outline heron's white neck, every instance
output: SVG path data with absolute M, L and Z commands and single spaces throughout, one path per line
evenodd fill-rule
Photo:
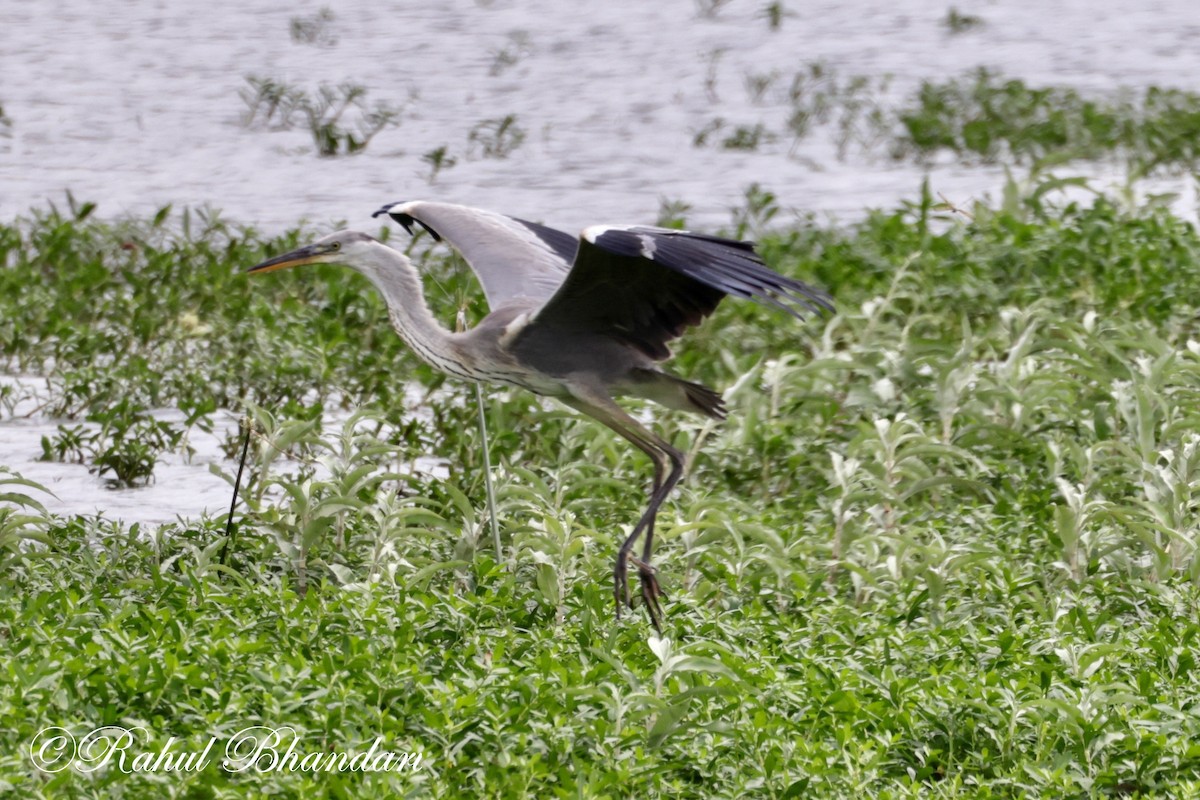
M 467 378 L 474 377 L 463 372 L 462 357 L 454 346 L 451 332 L 439 323 L 428 308 L 419 274 L 406 257 L 381 243 L 371 248 L 370 255 L 352 266 L 370 280 L 384 297 L 393 326 L 404 341 L 423 361 L 445 372 Z

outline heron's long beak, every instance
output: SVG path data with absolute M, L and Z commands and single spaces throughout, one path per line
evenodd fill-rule
M 276 270 L 294 267 L 312 263 L 320 263 L 324 261 L 324 257 L 329 251 L 327 246 L 316 244 L 312 244 L 264 261 L 248 269 L 247 273 L 263 273 Z

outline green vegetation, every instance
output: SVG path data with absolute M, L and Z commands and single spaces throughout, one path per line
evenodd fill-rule
M 489 68 L 489 75 L 493 77 L 500 76 L 509 69 L 516 66 L 522 60 L 534 52 L 530 35 L 524 31 L 515 31 L 509 33 L 506 38 L 506 44 L 502 47 L 491 52 L 492 62 Z
M 711 20 L 716 18 L 720 12 L 731 0 L 695 0 L 698 17 Z
M 102 476 L 111 473 L 113 487 L 135 487 L 149 482 L 161 455 L 182 448 L 183 430 L 167 422 L 156 419 L 126 401 L 121 401 L 112 408 L 94 411 L 90 418 L 101 423 L 98 430 L 89 430 L 81 425 L 59 425 L 57 435 L 42 438 L 43 460 L 91 464 L 92 471 Z
M 468 150 L 473 154 L 477 153 L 484 158 L 504 159 L 521 146 L 526 138 L 526 131 L 519 125 L 515 114 L 508 114 L 501 118 L 484 119 L 472 127 L 468 134 Z
M 785 8 L 782 0 L 774 0 L 763 9 L 759 14 L 767 20 L 769 28 L 773 31 L 777 31 L 781 29 L 784 18 L 790 16 L 794 15 Z
M 312 136 L 317 154 L 321 156 L 350 155 L 364 150 L 375 136 L 386 128 L 397 126 L 403 108 L 379 101 L 373 107 L 366 104 L 367 89 L 359 84 L 344 83 L 337 86 L 321 85 L 311 93 L 299 87 L 275 79 L 250 76 L 246 78 L 248 86 L 239 93 L 248 110 L 242 120 L 247 127 L 277 130 L 293 128 L 297 115 L 303 119 Z M 357 115 L 351 128 L 344 127 L 344 118 L 348 112 Z
M 951 7 L 942 21 L 942 25 L 952 34 L 959 34 L 978 29 L 984 24 L 983 19 L 979 16 L 960 12 L 957 8 Z
M 750 100 L 775 116 L 784 115 L 782 124 L 768 120 L 739 126 L 736 149 L 756 149 L 776 138 L 775 130 L 785 129 L 794 153 L 798 144 L 820 129 L 830 133 L 839 158 L 885 152 L 892 158 L 927 160 L 947 152 L 963 163 L 1006 163 L 1045 167 L 1077 160 L 1109 160 L 1123 164 L 1134 177 L 1163 172 L 1178 174 L 1200 169 L 1200 94 L 1182 89 L 1151 87 L 1141 92 L 1090 97 L 1070 87 L 1033 87 L 1018 79 L 1005 79 L 986 68 L 942 80 L 926 80 L 906 98 L 898 100 L 890 94 L 890 77 L 842 76 L 822 62 L 814 62 L 795 72 L 784 90 L 778 73 L 748 73 L 743 79 Z M 719 116 L 693 132 L 693 145 L 728 144 L 712 135 L 727 125 Z M 713 97 L 715 57 L 706 80 L 706 91 Z
M 0 789 L 35 797 L 431 796 L 436 797 L 1200 797 L 1200 694 L 1195 677 L 1200 588 L 1200 235 L 1160 206 L 1049 204 L 1056 184 L 1012 185 L 1001 204 L 958 213 L 928 196 L 843 231 L 808 223 L 768 233 L 783 215 L 770 191 L 753 189 L 730 232 L 760 237 L 767 262 L 831 289 L 839 314 L 801 326 L 765 308 L 729 301 L 679 349 L 677 371 L 726 390 L 733 417 L 723 425 L 663 414 L 661 428 L 689 453 L 689 476 L 661 519 L 656 561 L 669 596 L 666 639 L 655 638 L 644 615 L 613 621 L 610 569 L 616 544 L 636 514 L 649 466 L 608 432 L 518 392 L 490 391 L 489 410 L 506 564 L 491 557 L 472 392 L 421 367 L 389 331 L 381 302 L 354 273 L 325 267 L 247 280 L 244 267 L 314 236 L 305 230 L 270 239 L 207 214 L 162 212 L 151 222 L 99 223 L 86 205 L 0 227 L 0 370 L 52 375 L 48 408 L 79 421 L 175 405 L 200 422 L 216 408 L 247 411 L 255 421 L 254 454 L 227 566 L 222 564 L 224 518 L 188 520 L 154 530 L 45 514 L 35 488 L 0 475 L 0 742 Z M 174 737 L 192 749 L 252 725 L 295 727 L 303 752 L 364 749 L 379 735 L 393 751 L 423 753 L 422 768 L 406 773 L 192 773 L 36 773 L 25 748 L 39 729 L 58 724 L 80 734 L 104 724 L 143 727 L 147 751 Z M 440 319 L 484 310 L 454 258 L 420 252 Z M 449 480 L 409 472 L 413 458 L 434 454 L 449 459 Z M 413 380 L 429 391 L 415 417 L 404 389 Z M 360 407 L 345 423 L 326 428 L 323 411 Z M 299 459 L 300 469 L 280 469 L 282 452 Z M 673 221 L 687 209 L 663 202 Z
M 421 156 L 421 160 L 430 166 L 427 182 L 431 185 L 435 183 L 438 175 L 442 170 L 454 167 L 459 159 L 449 153 L 447 145 L 442 145 L 427 152 Z
M 375 136 L 384 130 L 398 125 L 404 108 L 385 101 L 367 105 L 367 88 L 351 81 L 336 85 L 322 84 L 310 91 L 280 79 L 250 75 L 245 78 L 247 85 L 238 92 L 247 109 L 242 118 L 245 127 L 268 130 L 286 130 L 295 127 L 297 117 L 301 118 L 312 136 L 315 152 L 322 157 L 350 155 L 363 151 Z M 305 17 L 292 17 L 288 30 L 294 43 L 326 48 L 334 47 L 338 40 L 332 29 L 336 14 L 327 7 L 321 7 L 316 13 Z M 352 124 L 345 121 L 353 116 Z
M 1185 171 L 1196 168 L 1200 160 L 1200 93 L 1151 87 L 1138 98 L 1127 96 L 1111 100 L 1087 99 L 1073 89 L 1056 88 L 1035 89 L 1018 80 L 1003 80 L 984 68 L 966 80 L 923 82 L 915 104 L 899 113 L 904 130 L 899 149 L 925 155 L 939 149 L 949 149 L 961 157 L 992 161 L 1002 158 L 1024 162 L 1050 159 L 1059 162 L 1074 158 L 1102 158 L 1112 154 L 1125 159 L 1143 175 L 1160 168 Z
M 774 134 L 770 133 L 762 123 L 753 126 L 739 125 L 723 137 L 719 138 L 721 148 L 727 150 L 757 151 L 761 145 L 775 140 Z M 693 142 L 694 146 L 704 146 L 710 138 L 726 129 L 726 121 L 722 118 L 716 118 L 694 133 Z
M 314 15 L 307 17 L 293 17 L 290 21 L 289 30 L 292 41 L 301 44 L 308 44 L 323 47 L 331 47 L 336 45 L 337 37 L 332 31 L 332 24 L 336 18 L 332 10 L 327 7 L 322 7 Z
M 832 125 L 837 131 L 836 137 L 838 158 L 845 158 L 851 147 L 869 150 L 888 137 L 893 122 L 883 100 L 889 90 L 890 76 L 872 80 L 865 76 L 842 77 L 822 63 L 817 62 L 794 74 L 787 93 L 789 108 L 787 127 L 795 142 L 801 140 L 816 126 Z

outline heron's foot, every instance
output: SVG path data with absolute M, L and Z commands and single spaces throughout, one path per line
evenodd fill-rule
M 661 622 L 664 617 L 660 599 L 668 597 L 662 589 L 656 577 L 656 569 L 650 564 L 634 557 L 633 562 L 637 566 L 641 588 L 642 597 L 648 613 L 656 630 L 661 636 L 662 632 Z

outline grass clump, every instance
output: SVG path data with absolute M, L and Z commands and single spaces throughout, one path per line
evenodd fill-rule
M 960 34 L 975 30 L 983 26 L 984 22 L 981 17 L 967 13 L 960 12 L 957 8 L 952 6 L 947 12 L 941 23 L 950 34 Z
M 399 125 L 403 107 L 380 101 L 370 107 L 366 102 L 367 89 L 359 84 L 345 83 L 334 86 L 323 84 L 311 92 L 277 79 L 249 76 L 245 79 L 248 85 L 239 94 L 248 108 L 242 122 L 248 127 L 287 129 L 293 127 L 297 116 L 302 118 L 312 137 L 316 153 L 323 157 L 354 154 L 363 151 L 373 138 L 385 129 Z M 344 121 L 348 113 L 355 115 L 354 123 L 348 127 Z
M 1006 163 L 1043 167 L 1081 160 L 1107 160 L 1123 163 L 1133 178 L 1161 172 L 1180 174 L 1195 170 L 1200 160 L 1200 94 L 1183 89 L 1159 87 L 1092 95 L 1067 87 L 1038 87 L 984 68 L 940 80 L 925 80 L 910 94 L 900 98 L 892 88 L 891 76 L 841 75 L 822 62 L 812 62 L 794 72 L 789 82 L 779 72 L 749 73 L 743 78 L 750 101 L 762 109 L 763 120 L 739 125 L 731 136 L 718 136 L 730 123 L 718 115 L 691 131 L 695 147 L 722 145 L 731 150 L 768 150 L 773 141 L 791 141 L 786 155 L 799 158 L 801 144 L 820 132 L 828 135 L 840 161 L 852 154 L 870 156 L 885 153 L 892 158 L 926 160 L 946 154 L 963 163 Z M 713 100 L 719 51 L 713 51 L 705 87 Z
M 472 127 L 468 134 L 468 147 L 471 154 L 478 153 L 482 158 L 505 159 L 524 143 L 527 131 L 519 125 L 517 115 L 509 114 L 501 118 L 484 119 Z
M 952 79 L 942 82 L 924 81 L 914 101 L 898 113 L 902 130 L 897 153 L 926 156 L 938 150 L 950 150 L 960 157 L 991 161 L 1012 159 L 1025 162 L 1042 160 L 1095 159 L 1114 155 L 1127 159 L 1142 175 L 1159 168 L 1185 170 L 1193 168 L 1200 153 L 1200 95 L 1184 90 L 1150 87 L 1139 97 L 1126 96 L 1114 99 L 1088 98 L 1073 89 L 1053 87 L 1036 88 L 1016 79 L 1005 80 L 982 68 L 966 79 Z
M 93 472 L 101 476 L 111 475 L 110 484 L 113 488 L 131 488 L 150 483 L 155 468 L 162 455 L 180 449 L 185 429 L 155 418 L 144 411 L 132 411 L 127 403 L 119 406 L 111 412 L 100 412 L 103 422 L 98 429 L 90 430 L 81 425 L 59 425 L 56 435 L 42 438 L 43 460 L 88 464 Z
M 506 37 L 506 42 L 504 46 L 490 52 L 492 61 L 488 71 L 489 76 L 497 77 L 516 66 L 523 60 L 533 54 L 534 50 L 530 35 L 524 31 L 512 31 Z
M 293 42 L 324 47 L 331 47 L 337 44 L 337 37 L 332 28 L 336 17 L 332 10 L 327 7 L 321 7 L 315 14 L 306 17 L 300 16 L 291 18 L 289 25 L 289 32 Z

